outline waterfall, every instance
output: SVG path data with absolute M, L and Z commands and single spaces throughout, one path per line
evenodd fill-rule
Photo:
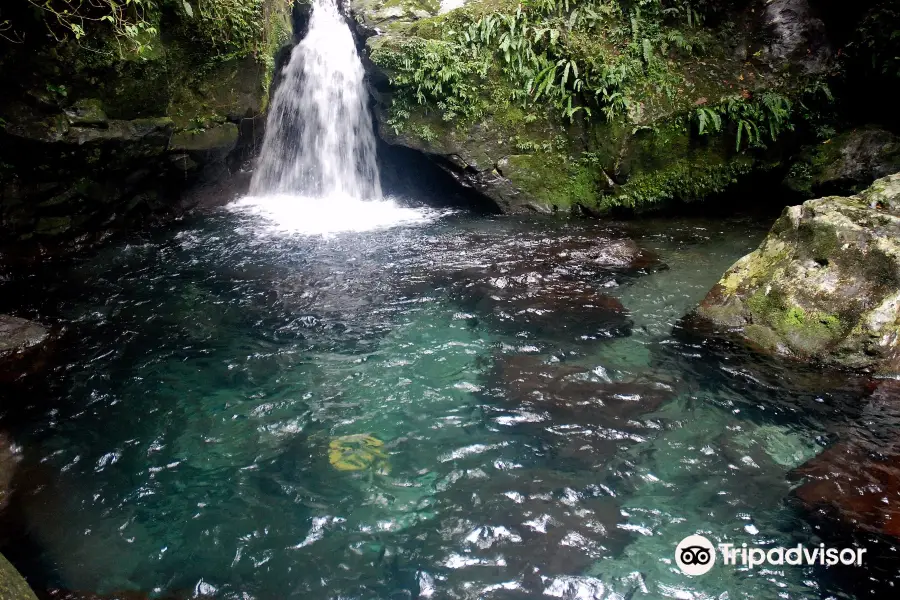
M 262 150 L 250 185 L 250 195 L 227 206 L 231 211 L 250 216 L 263 225 L 263 232 L 277 235 L 292 234 L 329 236 L 338 232 L 370 230 L 427 223 L 439 217 L 441 213 L 430 209 L 399 206 L 392 199 L 383 199 L 376 159 L 376 144 L 364 80 L 364 71 L 349 27 L 340 12 L 336 0 L 314 0 L 307 36 L 294 48 L 272 100 Z
M 309 197 L 379 200 L 382 194 L 376 162 L 376 145 L 364 81 L 364 71 L 350 30 L 339 10 L 336 0 L 314 0 L 308 34 L 294 49 L 272 101 L 263 146 L 251 184 L 251 194 L 258 196 L 278 194 L 298 194 Z

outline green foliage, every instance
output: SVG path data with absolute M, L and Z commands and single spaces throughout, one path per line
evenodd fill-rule
M 752 160 L 744 158 L 723 163 L 715 162 L 708 163 L 689 159 L 682 159 L 664 168 L 643 173 L 628 182 L 614 194 L 604 197 L 599 206 L 602 211 L 619 207 L 632 208 L 641 208 L 667 200 L 694 201 L 702 199 L 713 193 L 721 192 L 737 181 L 738 177 L 751 171 L 754 166 Z
M 793 129 L 792 116 L 793 105 L 789 99 L 779 93 L 766 91 L 751 99 L 738 96 L 728 98 L 716 106 L 701 106 L 695 110 L 692 119 L 696 125 L 699 136 L 722 131 L 726 123 L 730 123 L 734 128 L 736 136 L 735 149 L 740 151 L 742 147 L 764 148 L 766 140 L 773 142 L 785 131 Z
M 164 9 L 178 13 L 188 36 L 197 42 L 212 49 L 213 54 L 221 56 L 260 50 L 266 46 L 269 35 L 269 14 L 279 3 L 289 8 L 293 0 L 25 0 L 41 11 L 50 33 L 58 42 L 74 40 L 80 44 L 87 40 L 109 38 L 113 40 L 120 56 L 131 54 L 141 57 L 149 56 L 158 40 L 160 15 Z M 0 21 L 0 36 L 14 24 Z
M 879 74 L 900 78 L 900 9 L 895 2 L 885 1 L 871 10 L 866 14 L 858 28 L 856 37 L 849 47 L 849 51 L 868 57 L 871 70 Z
M 120 54 L 124 48 L 139 55 L 148 52 L 150 47 L 147 40 L 156 36 L 158 32 L 156 25 L 159 15 L 159 7 L 158 0 L 26 0 L 44 14 L 50 34 L 59 42 L 72 38 L 81 40 L 95 29 L 106 28 L 120 47 Z
M 402 124 L 416 104 L 438 109 L 446 121 L 465 120 L 482 115 L 489 100 L 478 95 L 485 87 L 506 90 L 500 101 L 527 109 L 545 105 L 553 106 L 562 118 L 572 122 L 578 114 L 590 119 L 596 114 L 611 120 L 626 115 L 634 95 L 646 96 L 636 87 L 650 85 L 652 92 L 674 98 L 679 80 L 672 74 L 664 57 L 672 52 L 691 52 L 703 46 L 698 36 L 663 27 L 664 12 L 658 0 L 642 0 L 626 13 L 616 0 L 527 0 L 508 8 L 485 11 L 483 6 L 461 8 L 436 18 L 419 21 L 397 41 L 379 44 L 372 52 L 372 60 L 391 74 L 395 89 L 393 123 Z

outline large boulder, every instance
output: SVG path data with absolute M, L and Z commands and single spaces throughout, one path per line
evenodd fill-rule
M 698 310 L 700 316 L 740 336 L 752 345 L 765 351 L 836 366 L 895 374 L 900 372 L 900 173 L 877 181 L 861 194 L 847 197 L 824 197 L 786 208 L 758 249 L 742 258 L 730 268 L 702 302 Z
M 0 597 L 4 600 L 37 600 L 37 598 L 23 578 L 13 566 L 0 554 Z

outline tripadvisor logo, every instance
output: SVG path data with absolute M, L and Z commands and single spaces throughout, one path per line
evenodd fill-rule
M 807 547 L 799 544 L 795 547 L 773 547 L 769 548 L 749 547 L 745 543 L 738 547 L 734 544 L 719 544 L 718 548 L 724 565 L 745 567 L 751 569 L 764 565 L 816 565 L 833 566 L 838 564 L 862 566 L 866 548 L 827 548 L 823 543 L 815 547 Z M 676 547 L 675 556 L 676 563 L 683 573 L 694 576 L 704 574 L 711 570 L 716 561 L 717 555 L 713 543 L 703 536 L 693 534 L 683 539 Z
M 692 535 L 685 538 L 677 545 L 675 555 L 676 564 L 685 574 L 694 576 L 706 574 L 715 565 L 716 555 L 713 544 L 705 537 L 698 535 Z

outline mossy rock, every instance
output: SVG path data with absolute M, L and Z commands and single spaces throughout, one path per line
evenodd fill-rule
M 403 8 L 417 0 L 353 0 L 350 5 L 361 26 L 370 59 L 364 62 L 374 86 L 380 135 L 389 143 L 406 146 L 436 157 L 456 178 L 490 198 L 502 213 L 530 211 L 605 213 L 613 209 L 645 210 L 672 201 L 694 201 L 719 193 L 755 171 L 769 169 L 779 161 L 778 148 L 736 149 L 736 123 L 725 122 L 717 133 L 699 135 L 694 124 L 699 105 L 721 112 L 730 101 L 751 101 L 767 91 L 794 99 L 801 89 L 800 80 L 787 73 L 775 74 L 736 54 L 732 45 L 736 37 L 747 37 L 762 17 L 751 9 L 733 22 L 744 23 L 740 32 L 710 23 L 687 36 L 698 43 L 687 50 L 665 42 L 646 49 L 638 67 L 632 54 L 627 60 L 622 46 L 632 26 L 627 10 L 611 12 L 590 28 L 568 28 L 559 41 L 561 54 L 586 70 L 617 64 L 623 74 L 614 95 L 621 103 L 563 107 L 549 97 L 523 98 L 523 82 L 510 77 L 502 57 L 483 48 L 478 53 L 462 49 L 454 36 L 470 35 L 481 17 L 497 12 L 510 16 L 522 7 L 512 0 L 469 0 L 458 8 L 421 18 Z M 443 61 L 454 64 L 453 75 L 434 91 L 422 90 L 421 77 Z M 684 31 L 664 21 L 657 23 L 673 39 L 683 39 Z M 531 24 L 539 28 L 541 17 L 535 12 Z
M 169 145 L 169 150 L 174 152 L 183 151 L 228 150 L 235 146 L 239 136 L 238 126 L 232 123 L 224 123 L 209 128 L 195 131 L 182 131 L 173 135 Z
M 758 249 L 734 263 L 697 309 L 701 316 L 738 334 L 753 346 L 765 351 L 836 366 L 893 374 L 900 372 L 900 177 L 899 173 L 879 180 L 861 194 L 848 197 L 825 197 L 787 208 Z
M 37 598 L 29 586 L 16 569 L 0 553 L 0 599 L 5 600 L 37 600 Z
M 805 149 L 793 163 L 783 183 L 787 189 L 804 198 L 809 198 L 819 195 L 853 194 L 862 191 L 875 180 L 900 170 L 900 138 L 888 131 L 875 127 L 862 127 L 841 134 Z
M 339 471 L 356 471 L 373 470 L 380 473 L 388 473 L 390 469 L 387 454 L 384 450 L 384 442 L 368 434 L 353 434 L 332 439 L 329 443 L 329 463 Z

